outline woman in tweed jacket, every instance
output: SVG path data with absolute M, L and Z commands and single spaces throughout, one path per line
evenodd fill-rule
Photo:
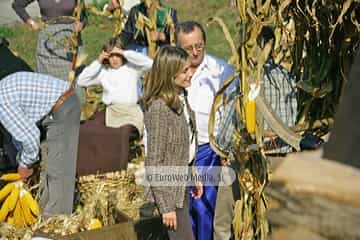
M 196 144 L 196 133 L 194 128 L 195 124 L 194 115 L 186 101 L 186 93 L 185 88 L 189 86 L 191 81 L 192 73 L 187 53 L 178 47 L 164 46 L 158 52 L 155 57 L 151 71 L 145 78 L 144 95 L 141 102 L 145 110 L 144 119 L 147 132 L 147 139 L 148 149 L 145 161 L 145 167 L 149 169 L 149 167 L 167 167 L 182 166 L 185 172 L 175 172 L 178 174 L 187 174 L 187 167 L 191 162 L 191 153 L 195 152 Z M 155 186 L 154 182 L 150 182 L 150 188 L 148 192 L 152 196 L 156 203 L 162 216 L 163 222 L 169 229 L 168 231 L 170 239 L 194 239 L 191 227 L 190 218 L 188 210 L 188 200 L 186 197 L 186 184 L 180 183 L 175 186 Z M 196 198 L 201 197 L 202 191 L 202 187 L 197 187 L 192 196 Z M 161 174 L 161 170 L 156 172 Z

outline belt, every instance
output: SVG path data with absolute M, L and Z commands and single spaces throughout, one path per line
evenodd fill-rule
M 60 97 L 54 105 L 51 110 L 51 112 L 54 112 L 58 110 L 62 105 L 72 94 L 74 92 L 74 88 L 71 87 L 61 96 Z

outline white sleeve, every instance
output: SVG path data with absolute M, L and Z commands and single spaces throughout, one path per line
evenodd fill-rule
M 88 66 L 84 69 L 78 77 L 77 84 L 80 86 L 86 87 L 91 85 L 100 84 L 100 80 L 99 76 L 101 71 L 103 67 L 98 61 L 99 60 L 95 60 Z
M 144 72 L 148 70 L 152 67 L 153 61 L 152 59 L 145 55 L 131 50 L 125 50 L 123 55 L 127 61 L 139 71 L 143 73 Z

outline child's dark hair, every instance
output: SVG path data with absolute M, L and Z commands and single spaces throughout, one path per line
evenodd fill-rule
M 109 52 L 115 47 L 122 49 L 124 49 L 124 45 L 120 39 L 121 38 L 113 37 L 115 38 L 111 38 L 107 43 L 103 45 L 103 50 L 107 52 Z
M 112 49 L 116 47 L 121 49 L 125 49 L 123 44 L 119 37 L 113 37 L 115 38 L 111 38 L 105 45 L 104 43 L 102 50 L 106 52 L 110 53 Z M 109 63 L 108 59 L 105 59 L 103 63 L 106 67 L 109 67 Z M 122 56 L 122 59 L 124 63 L 126 63 L 126 59 Z

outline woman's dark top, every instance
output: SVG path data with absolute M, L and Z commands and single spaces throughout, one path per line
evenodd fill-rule
M 72 16 L 76 5 L 77 0 L 37 0 L 40 10 L 41 16 L 43 21 L 48 21 L 57 17 L 64 16 Z M 26 7 L 31 3 L 36 0 L 14 0 L 12 6 L 18 16 L 25 22 L 31 17 L 26 10 Z M 86 15 L 82 11 L 81 20 L 85 25 L 86 19 Z M 68 23 L 66 22 L 60 22 L 63 23 Z
M 140 14 L 145 15 L 143 16 L 148 17 L 147 9 L 143 1 L 142 3 L 136 5 L 132 7 L 129 14 L 128 19 L 124 27 L 124 28 L 120 34 L 120 38 L 125 47 L 130 44 L 134 44 L 142 46 L 148 46 L 147 38 L 144 29 L 140 30 L 136 28 L 137 20 Z M 170 27 L 167 22 L 167 15 L 169 14 L 175 26 L 178 23 L 176 10 L 164 4 L 160 0 L 159 7 L 157 13 L 157 31 L 165 33 L 166 39 L 164 42 L 159 42 L 158 45 L 169 44 L 170 42 Z

